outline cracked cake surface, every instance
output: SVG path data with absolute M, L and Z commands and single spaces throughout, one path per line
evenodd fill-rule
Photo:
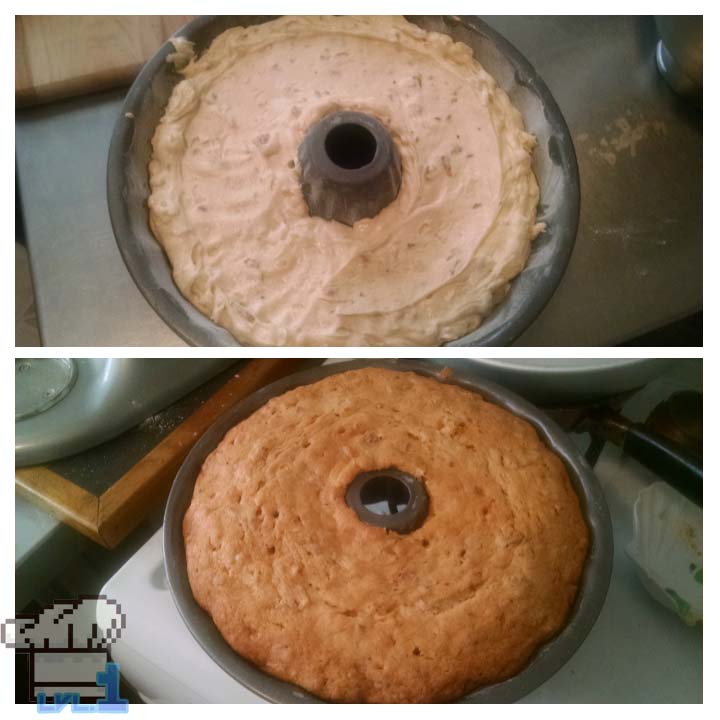
M 576 595 L 590 540 L 579 502 L 561 459 L 545 446 L 531 425 L 472 392 L 413 373 L 371 368 L 337 374 L 278 396 L 229 431 L 201 468 L 183 526 L 189 579 L 194 596 L 235 651 L 265 671 L 331 701 L 370 702 L 424 702 L 453 700 L 476 688 L 508 678 L 520 671 L 540 645 L 563 628 Z M 362 522 L 345 501 L 346 488 L 359 473 L 393 466 L 423 481 L 430 499 L 428 516 L 420 528 L 404 536 Z

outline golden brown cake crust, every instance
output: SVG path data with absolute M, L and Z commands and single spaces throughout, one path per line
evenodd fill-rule
M 195 598 L 210 614 L 229 645 L 268 673 L 292 682 L 327 700 L 362 702 L 426 702 L 454 699 L 477 687 L 508 678 L 522 669 L 538 646 L 562 628 L 575 597 L 588 546 L 588 530 L 562 461 L 541 442 L 532 426 L 464 389 L 406 372 L 366 369 L 335 375 L 275 398 L 229 432 L 203 465 L 183 524 L 189 579 Z M 422 527 L 406 536 L 362 523 L 344 501 L 346 488 L 359 472 L 396 467 L 423 480 L 430 496 L 430 511 Z

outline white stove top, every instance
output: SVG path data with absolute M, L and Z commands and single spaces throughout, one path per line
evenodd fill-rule
M 624 549 L 632 537 L 632 508 L 638 491 L 658 478 L 608 444 L 596 464 L 596 473 L 605 491 L 614 527 L 615 551 L 613 573 L 608 595 L 599 619 L 579 650 L 555 676 L 525 698 L 524 702 L 584 703 L 589 702 L 700 702 L 702 698 L 702 627 L 687 628 L 675 615 L 658 604 L 643 587 Z M 165 579 L 162 554 L 162 530 L 158 531 L 103 588 L 103 592 L 120 603 L 127 619 L 123 635 L 112 647 L 112 658 L 119 663 L 122 676 L 150 703 L 244 703 L 264 702 L 225 673 L 197 644 L 177 612 Z M 689 387 L 685 378 L 665 377 L 655 382 L 633 398 L 624 409 L 629 418 L 644 417 L 651 408 L 675 390 Z

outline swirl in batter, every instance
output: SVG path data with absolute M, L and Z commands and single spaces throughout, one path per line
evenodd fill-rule
M 443 34 L 428 32 L 401 18 L 336 16 L 288 17 L 248 28 L 239 27 L 223 32 L 200 58 L 185 66 L 153 138 L 149 203 L 151 228 L 168 255 L 177 287 L 194 305 L 242 342 L 251 345 L 434 345 L 453 340 L 477 328 L 527 262 L 532 240 L 542 228 L 535 222 L 539 191 L 530 165 L 535 138 L 524 131 L 522 116 L 488 73 L 474 60 L 470 48 Z M 397 198 L 376 216 L 348 226 L 309 215 L 299 183 L 298 146 L 313 123 L 336 110 L 357 110 L 377 117 L 391 132 L 403 165 L 402 185 Z

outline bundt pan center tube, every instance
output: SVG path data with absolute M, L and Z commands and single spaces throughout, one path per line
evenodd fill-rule
M 267 386 L 234 406 L 203 435 L 186 458 L 175 479 L 166 505 L 163 533 L 163 548 L 166 573 L 175 603 L 185 623 L 204 651 L 233 678 L 267 701 L 287 703 L 322 701 L 303 689 L 267 674 L 235 652 L 226 642 L 210 617 L 195 600 L 188 578 L 183 531 L 183 520 L 191 502 L 196 480 L 205 461 L 232 428 L 250 416 L 273 398 L 298 387 L 311 384 L 336 374 L 371 367 L 415 373 L 459 386 L 475 393 L 531 424 L 547 447 L 563 461 L 590 533 L 590 543 L 575 602 L 565 625 L 555 637 L 542 645 L 524 668 L 508 680 L 479 688 L 460 698 L 460 702 L 509 702 L 518 700 L 545 682 L 565 664 L 580 646 L 595 622 L 602 608 L 610 581 L 613 552 L 612 526 L 605 499 L 597 479 L 575 443 L 550 419 L 532 405 L 505 389 L 481 378 L 477 372 L 461 370 L 446 378 L 437 364 L 421 361 L 362 360 L 335 364 L 298 373 Z M 421 504 L 431 501 L 418 479 L 392 468 L 379 468 L 375 471 L 353 478 L 345 500 L 364 522 L 372 521 L 391 532 L 412 532 L 421 525 L 427 511 Z M 376 505 L 387 503 L 388 514 L 379 513 Z M 400 518 L 404 521 L 391 528 L 394 518 Z M 368 513 L 364 518 L 360 516 L 360 507 Z
M 525 268 L 510 282 L 508 292 L 474 331 L 447 344 L 452 345 L 507 345 L 517 338 L 539 314 L 560 282 L 573 248 L 578 224 L 580 188 L 576 159 L 570 131 L 552 95 L 533 67 L 509 42 L 476 16 L 409 16 L 405 19 L 428 31 L 443 33 L 471 48 L 475 58 L 507 94 L 521 114 L 526 131 L 538 139 L 531 161 L 540 192 L 537 220 L 546 228 L 533 242 Z M 188 343 L 201 346 L 237 346 L 239 342 L 186 299 L 175 284 L 167 256 L 149 227 L 148 200 L 150 195 L 148 166 L 152 155 L 151 141 L 175 86 L 183 79 L 167 58 L 178 53 L 170 40 L 147 62 L 128 93 L 115 127 L 109 150 L 107 184 L 110 217 L 120 252 L 139 289 L 158 314 Z M 384 141 L 390 129 L 378 123 L 380 129 L 374 133 L 376 119 L 363 111 L 338 137 L 346 142 L 335 145 L 338 136 L 328 133 L 323 152 L 335 158 L 334 172 L 360 178 L 371 168 L 384 167 L 376 188 L 364 193 L 356 186 L 348 196 L 355 198 L 345 207 L 335 185 L 316 200 L 311 194 L 312 179 L 303 190 L 310 212 L 350 225 L 362 217 L 380 215 L 403 185 L 402 176 L 408 169 L 399 167 L 391 147 L 386 155 Z M 228 29 L 264 23 L 277 18 L 273 16 L 221 16 L 197 18 L 177 32 L 173 40 L 177 44 L 180 38 L 192 42 L 197 56 L 201 56 L 218 36 Z M 368 160 L 374 141 L 378 150 L 366 166 L 342 168 Z M 307 151 L 314 133 L 309 130 L 300 146 Z M 312 173 L 312 164 L 302 163 L 299 171 Z M 318 127 L 333 114 L 315 121 Z M 336 112 L 347 112 L 341 105 Z
M 361 521 L 401 534 L 407 534 L 422 526 L 429 508 L 428 494 L 422 481 L 396 468 L 388 468 L 380 470 L 359 473 L 349 486 L 346 495 L 346 502 L 355 512 Z
M 377 119 L 364 113 L 345 111 L 330 114 L 311 127 L 300 147 L 298 154 L 301 166 L 301 185 L 310 215 L 338 221 L 350 226 L 357 220 L 374 217 L 398 195 L 401 182 L 401 161 L 388 131 Z

